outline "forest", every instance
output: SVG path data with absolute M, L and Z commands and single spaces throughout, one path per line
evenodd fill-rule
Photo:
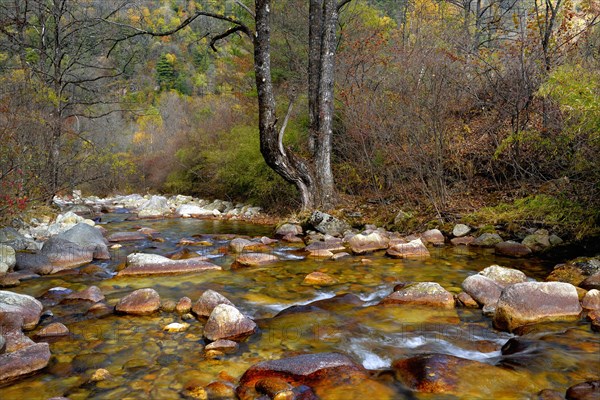
M 546 224 L 564 235 L 580 237 L 597 232 L 600 213 L 600 7 L 598 0 L 363 0 L 333 2 L 331 30 L 314 24 L 312 9 L 314 1 L 286 0 L 271 2 L 242 0 L 1 0 L 0 11 L 0 212 L 7 221 L 23 210 L 76 188 L 89 194 L 142 193 L 182 194 L 254 203 L 277 215 L 310 208 L 359 210 L 386 225 L 408 230 L 431 220 L 445 221 L 459 214 L 474 221 Z M 257 77 L 256 56 L 266 49 L 252 37 L 264 28 L 270 37 L 268 77 Z M 329 75 L 317 79 L 319 56 L 328 58 Z M 266 143 L 262 131 L 267 127 L 280 143 Z M 272 120 L 265 126 L 261 109 L 267 103 Z M 305 193 L 318 193 L 317 186 L 328 195 L 306 200 Z M 393 221 L 400 211 L 414 218 Z M 268 82 L 271 98 L 266 98 L 262 82 Z M 311 51 L 316 36 L 321 54 Z M 320 94 L 329 85 L 330 99 Z M 269 160 L 269 152 L 284 156 Z M 297 163 L 292 171 L 283 162 Z

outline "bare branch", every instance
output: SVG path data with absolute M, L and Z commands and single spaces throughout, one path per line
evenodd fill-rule
M 353 0 L 342 0 L 337 6 L 337 10 L 338 12 L 346 5 L 352 1 Z
M 289 105 L 281 127 L 279 131 L 278 139 L 278 143 L 281 154 L 285 154 L 284 148 L 283 145 L 283 139 L 286 128 L 289 121 L 295 100 L 295 94 L 291 96 Z
M 211 38 L 210 42 L 209 44 L 212 50 L 216 52 L 218 51 L 216 47 L 215 46 L 216 42 L 225 38 L 237 32 L 242 31 L 243 31 L 243 28 L 239 26 L 234 26 L 226 31 Z
M 254 18 L 256 17 L 255 13 L 247 6 L 239 0 L 235 0 L 235 3 L 245 10 L 246 12 Z

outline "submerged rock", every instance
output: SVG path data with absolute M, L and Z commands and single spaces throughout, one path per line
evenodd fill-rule
M 202 257 L 197 257 L 185 259 L 173 260 L 159 255 L 140 253 L 133 253 L 127 256 L 127 267 L 119 272 L 116 276 L 143 275 L 160 275 L 181 274 L 199 272 L 209 270 L 221 270 L 221 267 L 207 261 Z
M 448 308 L 454 308 L 455 302 L 453 295 L 438 284 L 434 282 L 420 282 L 407 285 L 401 289 L 394 292 L 382 300 L 380 304 L 406 304 L 430 306 Z
M 95 303 L 102 301 L 106 298 L 105 297 L 101 290 L 96 286 L 91 286 L 86 289 L 75 293 L 71 293 L 64 298 L 63 302 L 67 302 L 86 301 L 90 302 Z
M 270 254 L 260 253 L 243 253 L 245 254 L 240 254 L 232 265 L 232 267 L 257 267 L 271 264 L 279 261 L 278 257 Z
M 132 232 L 115 232 L 108 236 L 108 241 L 112 243 L 118 242 L 135 241 L 144 240 L 149 239 L 147 235 L 143 233 L 138 231 Z
M 141 315 L 149 315 L 159 310 L 160 306 L 160 295 L 153 289 L 148 288 L 136 290 L 120 300 L 115 307 L 116 312 L 124 314 Z
M 530 324 L 544 322 L 577 319 L 582 310 L 576 288 L 572 285 L 560 282 L 524 282 L 507 286 L 502 292 L 497 304 L 493 322 L 496 328 L 502 330 L 513 331 L 518 327 Z
M 57 322 L 52 323 L 38 331 L 35 335 L 35 338 L 40 339 L 56 337 L 65 336 L 69 335 L 69 330 L 64 324 Z
M 498 243 L 502 242 L 503 240 L 498 234 L 494 233 L 484 233 L 478 237 L 470 243 L 471 246 L 482 247 L 494 247 Z
M 227 304 L 219 304 L 212 311 L 204 328 L 204 336 L 208 339 L 213 341 L 221 339 L 236 340 L 242 340 L 251 335 L 256 331 L 256 324 L 249 318 L 245 316 L 234 307 Z
M 338 283 L 336 279 L 325 273 L 320 272 L 316 271 L 305 276 L 305 277 L 302 283 L 304 285 L 327 286 L 334 285 Z

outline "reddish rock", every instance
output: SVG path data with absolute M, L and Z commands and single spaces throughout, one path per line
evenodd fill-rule
M 179 314 L 184 314 L 189 313 L 192 308 L 192 302 L 190 298 L 188 297 L 182 297 L 177 303 L 175 307 L 175 311 Z
M 238 256 L 235 261 L 232 265 L 232 268 L 243 267 L 256 267 L 268 265 L 277 262 L 279 259 L 275 256 L 270 254 L 260 253 L 245 253 Z
M 199 299 L 192 308 L 192 312 L 198 316 L 205 317 L 209 317 L 216 306 L 220 304 L 226 304 L 231 306 L 235 306 L 231 301 L 224 296 L 217 292 L 209 289 L 204 292 Z
M 468 245 L 469 245 L 476 239 L 472 236 L 465 236 L 463 237 L 456 237 L 450 240 L 451 244 L 455 246 Z
M 297 224 L 287 223 L 285 223 L 277 228 L 275 235 L 277 237 L 284 237 L 288 235 L 294 235 L 292 236 L 300 235 L 304 232 L 301 226 Z
M 219 304 L 212 311 L 204 328 L 204 336 L 211 341 L 215 341 L 220 339 L 237 340 L 242 340 L 251 335 L 256 331 L 256 324 L 250 319 L 242 314 L 233 306 L 225 304 Z
M 117 242 L 136 241 L 149 239 L 147 235 L 139 231 L 135 231 L 133 232 L 117 232 L 110 235 L 107 238 L 109 242 Z
M 172 260 L 162 256 L 158 255 L 138 253 L 132 253 L 127 258 L 127 267 L 119 272 L 116 276 L 149 275 L 171 275 L 200 272 L 210 270 L 221 270 L 221 267 L 209 262 L 203 257 L 199 257 L 176 260 Z
M 137 315 L 149 315 L 160 309 L 160 295 L 153 289 L 148 288 L 146 289 L 140 289 L 133 292 L 120 300 L 115 307 L 115 310 L 119 313 Z
M 600 399 L 600 380 L 593 380 L 574 385 L 569 388 L 566 393 L 566 400 L 596 400 Z
M 468 276 L 463 282 L 462 285 L 463 290 L 475 300 L 479 304 L 482 306 L 490 306 L 495 307 L 501 294 L 503 287 L 493 280 L 480 274 Z
M 254 399 L 259 388 L 262 392 L 267 391 L 267 387 L 275 387 L 265 383 L 264 379 L 281 379 L 277 386 L 281 386 L 285 382 L 295 387 L 304 385 L 314 388 L 321 388 L 326 394 L 326 388 L 332 388 L 342 384 L 350 384 L 368 379 L 368 375 L 365 369 L 346 356 L 338 353 L 319 353 L 302 355 L 276 360 L 261 362 L 249 368 L 240 379 L 240 383 L 236 391 L 241 400 Z M 261 385 L 257 384 L 262 381 Z
M 438 284 L 433 282 L 420 282 L 418 283 L 410 284 L 395 292 L 383 299 L 380 304 L 384 305 L 389 304 L 407 304 L 429 306 L 448 308 L 453 308 L 455 304 L 453 295 Z
M 336 279 L 325 273 L 319 272 L 318 270 L 307 275 L 304 279 L 302 283 L 304 285 L 330 286 L 339 282 Z
M 506 241 L 495 244 L 494 248 L 496 254 L 503 255 L 508 257 L 519 258 L 528 256 L 532 253 L 531 249 L 523 244 L 512 241 Z
M 43 309 L 42 303 L 30 296 L 7 291 L 0 291 L 0 325 L 3 319 L 10 318 L 9 314 L 14 314 L 19 315 L 22 319 L 22 328 L 26 330 L 34 329 L 38 323 Z
M 507 286 L 502 292 L 497 304 L 494 316 L 494 325 L 497 329 L 511 331 L 522 326 L 535 323 L 577 319 L 582 310 L 576 288 L 568 283 L 556 282 L 524 282 Z
M 237 253 L 241 253 L 247 247 L 254 245 L 255 243 L 247 239 L 243 238 L 234 238 L 229 244 L 229 249 L 233 252 Z
M 477 308 L 480 306 L 479 305 L 470 295 L 465 292 L 460 292 L 457 296 L 457 301 L 458 299 L 459 303 L 466 307 L 471 308 Z
M 379 232 L 376 231 L 369 234 L 359 234 L 355 235 L 348 240 L 348 243 L 353 253 L 361 255 L 373 252 L 379 250 L 387 249 L 389 244 L 389 238 L 386 237 Z
M 436 246 L 440 246 L 444 244 L 445 240 L 444 236 L 440 230 L 436 229 L 426 230 L 421 236 L 421 239 L 424 244 L 430 244 Z
M 35 335 L 35 338 L 40 339 L 46 338 L 55 337 L 65 336 L 69 334 L 69 330 L 64 324 L 56 322 L 57 323 L 52 323 L 38 331 Z
M 205 351 L 215 350 L 220 351 L 226 354 L 229 353 L 234 353 L 240 348 L 237 342 L 230 340 L 226 340 L 220 339 L 222 340 L 217 340 L 205 346 Z
M 328 250 L 312 250 L 311 252 L 310 250 L 308 257 L 314 258 L 325 259 L 329 259 L 333 257 L 334 253 Z
M 427 248 L 420 239 L 416 239 L 406 243 L 402 243 L 392 246 L 388 249 L 386 254 L 394 258 L 425 258 L 431 256 Z
M 90 302 L 95 303 L 102 301 L 106 298 L 105 297 L 100 289 L 96 286 L 91 286 L 86 289 L 82 291 L 69 294 L 69 295 L 64 298 L 63 302 L 67 302 L 86 301 Z
M 0 354 L 0 385 L 6 384 L 15 380 L 32 374 L 47 366 L 51 356 L 48 343 L 36 343 L 14 352 Z
M 287 234 L 281 238 L 282 241 L 290 243 L 303 243 L 303 242 L 302 238 L 299 237 L 291 234 Z

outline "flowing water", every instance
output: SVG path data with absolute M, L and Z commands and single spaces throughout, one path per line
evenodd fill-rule
M 401 260 L 386 258 L 383 253 L 345 258 L 337 261 L 301 258 L 298 247 L 282 243 L 274 245 L 272 251 L 282 261 L 265 267 L 230 270 L 235 257 L 225 251 L 232 234 L 254 237 L 273 234 L 273 227 L 231 222 L 185 219 L 124 221 L 125 215 L 107 215 L 104 226 L 111 232 L 130 230 L 141 225 L 161 231 L 162 242 L 149 240 L 127 243 L 112 252 L 112 260 L 65 273 L 26 281 L 12 290 L 38 297 L 52 287 L 80 290 L 92 285 L 100 287 L 110 306 L 135 289 L 150 287 L 158 291 L 162 299 L 177 300 L 185 295 L 196 301 L 204 290 L 213 289 L 226 296 L 244 313 L 255 319 L 261 330 L 245 342 L 236 353 L 208 360 L 203 353 L 202 321 L 192 320 L 188 331 L 168 334 L 161 328 L 172 322 L 182 322 L 178 314 L 162 312 L 149 316 L 119 316 L 111 314 L 99 318 L 91 316 L 75 306 L 49 307 L 54 316 L 43 322 L 64 322 L 68 327 L 71 335 L 51 341 L 52 359 L 48 367 L 36 375 L 0 389 L 0 399 L 45 399 L 55 396 L 68 396 L 71 400 L 94 398 L 119 399 L 177 399 L 189 383 L 205 386 L 214 381 L 236 381 L 248 367 L 258 362 L 297 354 L 335 351 L 345 353 L 375 373 L 378 384 L 357 385 L 351 394 L 331 392 L 329 397 L 342 399 L 433 398 L 528 398 L 546 387 L 563 392 L 572 384 L 597 377 L 600 366 L 600 335 L 593 333 L 585 322 L 544 325 L 527 335 L 539 344 L 533 349 L 518 357 L 502 357 L 500 347 L 514 335 L 492 329 L 490 318 L 484 317 L 479 309 L 456 308 L 451 310 L 404 306 L 376 306 L 378 302 L 391 292 L 396 283 L 406 281 L 434 281 L 456 294 L 465 277 L 492 264 L 514 267 L 539 280 L 547 276 L 550 265 L 534 260 L 511 260 L 463 247 L 433 248 L 431 258 L 420 260 Z M 483 369 L 461 376 L 460 395 L 444 397 L 424 394 L 407 394 L 386 372 L 393 361 L 430 352 L 448 354 L 500 366 L 508 375 L 497 376 L 496 369 Z M 135 277 L 114 277 L 129 252 L 139 251 L 166 255 L 182 249 L 178 242 L 183 238 L 206 241 L 201 246 L 188 246 L 189 250 L 208 257 L 225 270 L 174 276 Z M 303 286 L 302 281 L 307 274 L 318 270 L 333 276 L 339 283 L 328 287 Z M 287 308 L 327 299 L 343 293 L 355 293 L 363 302 L 329 301 L 317 310 L 309 307 L 295 307 L 294 312 L 278 313 Z M 98 368 L 106 368 L 113 378 L 95 383 L 88 382 L 91 375 Z

